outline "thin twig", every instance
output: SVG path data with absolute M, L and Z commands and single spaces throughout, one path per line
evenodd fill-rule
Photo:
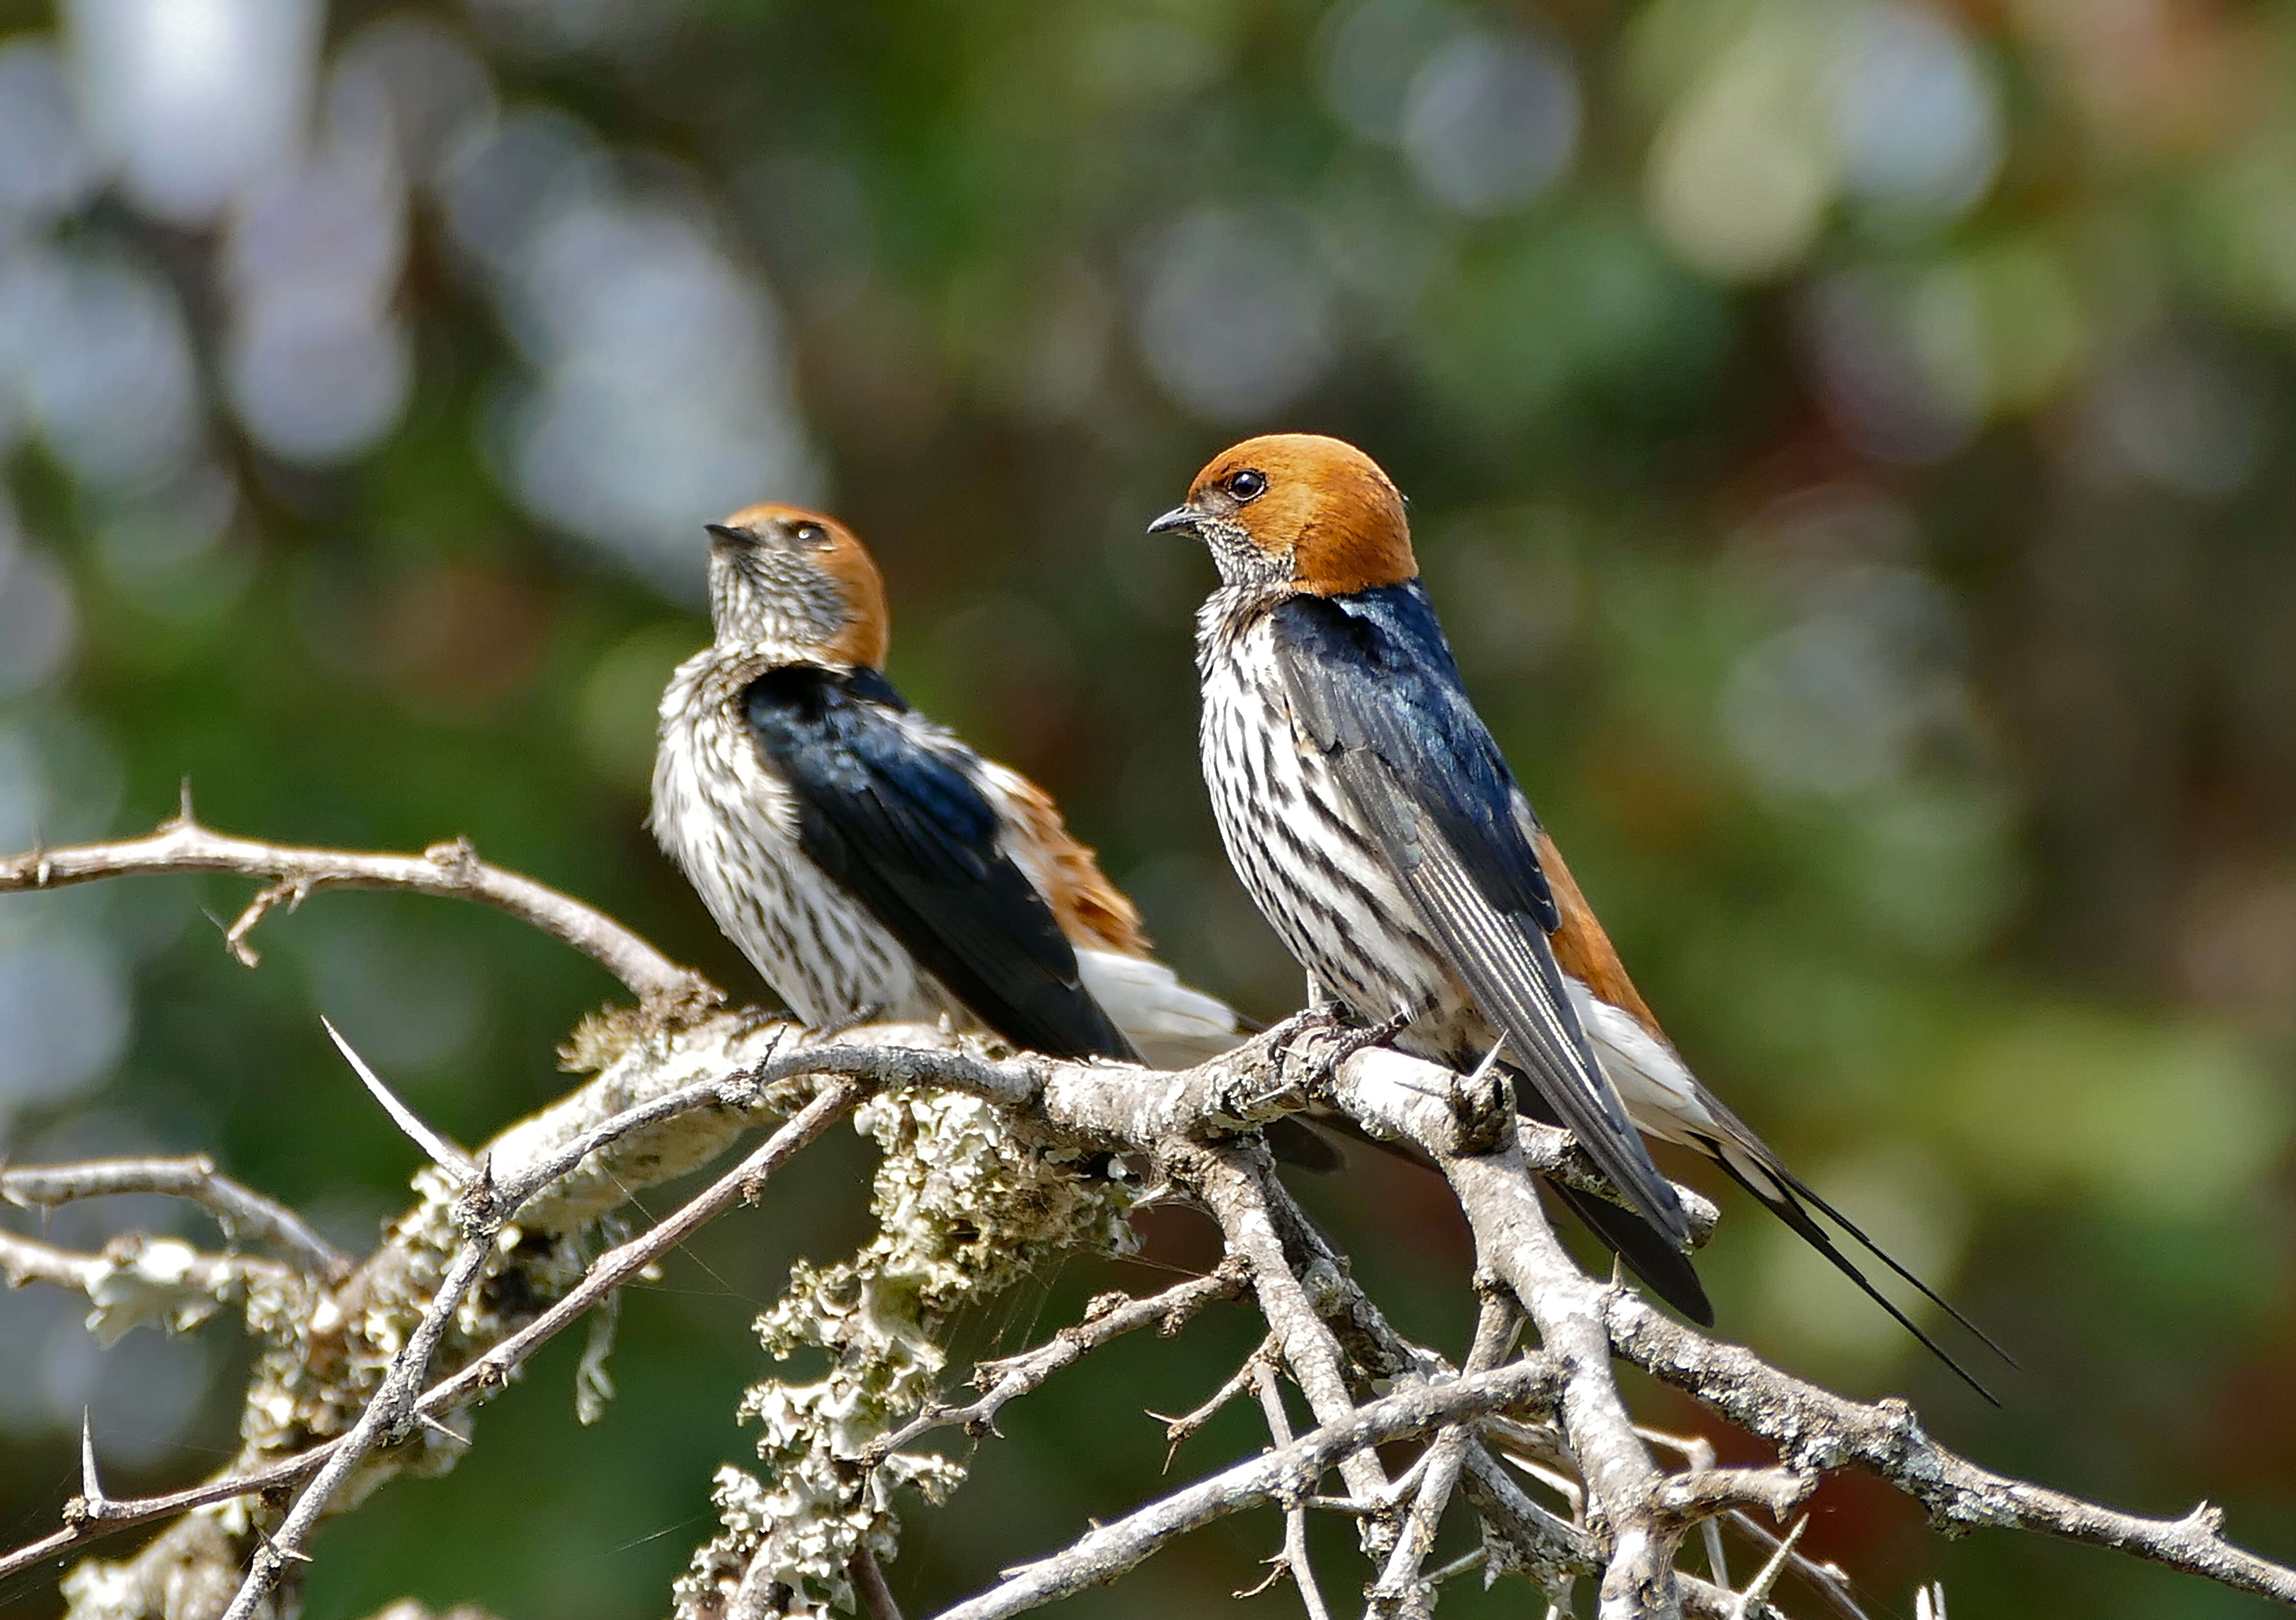
M 1600 1574 L 1603 1563 L 1593 1539 L 1586 1531 L 1551 1514 L 1530 1499 L 1482 1445 L 1469 1447 L 1461 1477 L 1461 1490 L 1512 1561 L 1509 1567 L 1522 1569 L 1544 1591 L 1565 1591 L 1574 1579 Z M 1765 1601 L 1742 1607 L 1738 1594 L 1696 1576 L 1679 1576 L 1684 1614 L 1692 1620 L 1786 1620 L 1775 1607 Z
M 870 1468 L 927 1434 L 944 1428 L 961 1427 L 972 1434 L 994 1433 L 996 1415 L 1012 1401 L 1036 1389 L 1055 1373 L 1118 1338 L 1153 1324 L 1161 1334 L 1171 1335 L 1207 1303 L 1236 1297 L 1246 1287 L 1247 1274 L 1242 1264 L 1229 1262 L 1205 1275 L 1186 1280 L 1158 1294 L 1138 1299 L 1111 1293 L 1091 1300 L 1081 1321 L 1062 1329 L 1048 1342 L 1023 1354 L 980 1363 L 972 1382 L 985 1392 L 978 1400 L 961 1405 L 931 1404 L 900 1428 L 872 1443 L 861 1460 Z
M 1638 1425 L 1636 1432 L 1649 1443 L 1673 1450 L 1683 1457 L 1689 1470 L 1694 1473 L 1714 1469 L 1718 1458 L 1712 1443 L 1701 1435 L 1679 1436 Z M 1731 1510 L 1729 1514 L 1703 1517 L 1698 1526 L 1707 1558 L 1710 1576 L 1726 1589 L 1730 1583 L 1721 1523 L 1723 1517 L 1739 1516 L 1742 1510 Z
M 1355 1409 L 1342 1354 L 1331 1329 L 1292 1269 L 1269 1207 L 1274 1171 L 1264 1146 L 1254 1143 L 1168 1153 L 1168 1168 L 1193 1187 L 1221 1227 L 1227 1252 L 1249 1264 L 1259 1306 L 1279 1344 L 1283 1357 L 1320 1424 L 1338 1423 Z M 1374 1452 L 1358 1451 L 1341 1459 L 1339 1467 L 1351 1495 L 1361 1501 L 1379 1501 L 1389 1492 L 1388 1474 Z M 1367 1547 L 1383 1554 L 1394 1533 L 1385 1516 L 1368 1516 L 1361 1522 Z
M 1293 1581 L 1309 1620 L 1331 1620 L 1330 1611 L 1313 1570 L 1308 1539 L 1306 1509 L 1298 1500 L 1284 1501 L 1284 1543 L 1269 1579 L 1287 1573 Z M 1258 1399 L 1277 1450 L 1292 1444 L 1294 1436 L 1274 1366 L 1263 1357 L 1251 1362 Z
M 464 1192 L 464 1238 L 414 1330 L 390 1361 L 381 1383 L 349 1432 L 299 1495 L 279 1528 L 263 1539 L 223 1620 L 250 1620 L 291 1562 L 308 1561 L 303 1548 L 339 1486 L 379 1443 L 398 1437 L 398 1430 L 414 1418 L 415 1401 L 433 1354 L 465 1297 L 495 1252 L 494 1240 L 510 1212 L 496 1204 L 483 1175 Z
M 414 1408 L 418 1414 L 439 1416 L 506 1383 L 510 1373 L 546 1343 L 764 1181 L 851 1109 L 865 1089 L 854 1082 L 838 1082 L 828 1086 L 749 1156 L 657 1225 L 596 1259 L 572 1289 L 530 1321 L 424 1394 Z M 77 1498 L 66 1505 L 64 1528 L 0 1557 L 0 1580 L 111 1531 L 288 1486 L 308 1479 L 344 1448 L 346 1438 L 339 1438 L 257 1469 L 163 1495 L 91 1504 Z
M 994 1587 L 943 1612 L 938 1620 L 1003 1620 L 1111 1579 L 1133 1567 L 1179 1535 L 1226 1515 L 1280 1500 L 1305 1498 L 1320 1475 L 1362 1451 L 1505 1407 L 1545 1408 L 1559 1393 L 1558 1370 L 1549 1357 L 1535 1354 L 1491 1371 L 1440 1386 L 1418 1385 L 1351 1410 L 1341 1421 L 1319 1426 L 1289 1445 L 1252 1459 L 1095 1529 L 1059 1553 L 1021 1567 Z
M 1455 1426 L 1441 1432 L 1423 1458 L 1423 1477 L 1394 1550 L 1371 1592 L 1367 1616 L 1424 1613 L 1429 1607 L 1418 1577 L 1425 1559 L 1430 1555 L 1460 1473 L 1471 1436 L 1465 1428 Z M 1472 1376 L 1497 1364 L 1509 1350 L 1521 1318 L 1513 1303 L 1495 1288 L 1486 1291 L 1464 1371 Z
M 435 844 L 416 857 L 280 845 L 219 834 L 195 822 L 186 800 L 179 814 L 142 838 L 41 849 L 0 860 L 0 892 L 53 888 L 113 877 L 220 871 L 272 880 L 226 931 L 226 945 L 250 967 L 258 960 L 247 936 L 269 908 L 294 904 L 324 889 L 400 889 L 476 902 L 507 912 L 592 957 L 648 1002 L 701 1006 L 722 998 L 705 979 L 676 965 L 626 927 L 579 901 L 480 861 L 464 839 Z
M 1870 1620 L 1870 1616 L 1856 1600 L 1844 1571 L 1833 1563 L 1818 1561 L 1795 1549 L 1791 1550 L 1790 1568 L 1844 1620 Z M 1776 1551 L 1784 1540 L 1742 1510 L 1734 1510 L 1725 1516 L 1728 1522 L 1761 1549 L 1766 1555 Z M 1726 1579 L 1718 1573 L 1717 1579 Z
M 1766 1364 L 1739 1346 L 1710 1340 L 1675 1323 L 1631 1294 L 1620 1293 L 1605 1302 L 1611 1338 L 1627 1359 L 1778 1447 L 1790 1467 L 1827 1469 L 1850 1466 L 1875 1475 L 1920 1502 L 1940 1528 L 2013 1527 L 2104 1546 L 2296 1607 L 2296 1572 L 2224 1541 L 2221 1510 L 2204 1502 L 2179 1519 L 2147 1518 L 2104 1508 L 2054 1490 L 1992 1473 L 1940 1446 L 1925 1433 L 1909 1404 L 1893 1398 L 1868 1404 L 1840 1396 Z
M 849 1565 L 849 1571 L 857 1592 L 870 1620 L 901 1620 L 901 1613 L 876 1559 L 866 1545 L 856 1549 Z
M 81 1199 L 140 1193 L 173 1197 L 191 1202 L 214 1217 L 228 1239 L 265 1241 L 305 1272 L 332 1281 L 347 1275 L 353 1263 L 292 1211 L 221 1174 L 211 1158 L 198 1156 L 128 1158 L 0 1169 L 0 1199 L 24 1208 L 46 1211 Z
M 1259 1366 L 1280 1354 L 1273 1334 L 1260 1344 L 1208 1399 L 1185 1414 L 1171 1417 L 1152 1411 L 1148 1414 L 1165 1424 L 1168 1442 L 1164 1469 L 1168 1471 L 1179 1446 L 1254 1385 Z

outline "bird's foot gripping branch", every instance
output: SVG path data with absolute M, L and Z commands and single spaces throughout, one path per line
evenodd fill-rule
M 1856 1614 L 1842 1577 L 1793 1553 L 1795 1510 L 1827 1470 L 1859 1469 L 1913 1496 L 1946 1531 L 1999 1526 L 2097 1543 L 2295 1606 L 2296 1574 L 2226 1543 L 2214 1510 L 2147 1520 L 1992 1474 L 1935 1444 L 1902 1403 L 1861 1403 L 1816 1387 L 1579 1271 L 1556 1240 L 1538 1196 L 1540 1176 L 1608 1190 L 1567 1134 L 1517 1125 L 1474 1080 L 1382 1049 L 1339 1052 L 1346 1033 L 1307 1019 L 1180 1073 L 1016 1054 L 931 1027 L 868 1027 L 831 1037 L 717 1008 L 714 991 L 610 919 L 447 845 L 419 857 L 290 848 L 214 835 L 185 809 L 148 839 L 28 853 L 0 863 L 0 893 L 160 871 L 234 871 L 265 883 L 227 941 L 241 955 L 265 909 L 332 887 L 397 887 L 494 904 L 595 957 L 638 993 L 644 1010 L 592 1023 L 575 1043 L 587 1078 L 468 1158 L 443 1143 L 357 1066 L 432 1161 L 372 1253 L 340 1256 L 288 1211 L 201 1159 L 9 1167 L 0 1195 L 26 1209 L 122 1191 L 170 1193 L 215 1216 L 225 1248 L 126 1240 L 90 1256 L 0 1230 L 0 1262 L 11 1284 L 78 1289 L 105 1334 L 239 1312 L 258 1346 L 244 1396 L 241 1452 L 214 1478 L 148 1499 L 108 1495 L 93 1444 L 53 1532 L 0 1558 L 0 1579 L 54 1568 L 79 1620 L 294 1614 L 319 1523 L 350 1511 L 396 1475 L 444 1473 L 480 1438 L 474 1408 L 504 1390 L 539 1346 L 579 1321 L 593 1324 L 581 1396 L 594 1404 L 617 1290 L 734 1204 L 773 1198 L 775 1173 L 835 1124 L 856 1117 L 883 1152 L 872 1196 L 876 1235 L 847 1262 L 800 1270 L 758 1325 L 767 1350 L 830 1367 L 778 1363 L 742 1403 L 758 1427 L 758 1464 L 718 1477 L 719 1526 L 676 1589 L 681 1616 L 897 1611 L 889 1578 L 905 1491 L 930 1499 L 962 1480 L 963 1462 L 936 1441 L 994 1436 L 998 1411 L 1128 1332 L 1178 1333 L 1198 1311 L 1231 1299 L 1262 1319 L 1263 1343 L 1200 1411 L 1171 1423 L 1177 1442 L 1233 1398 L 1259 1403 L 1272 1444 L 1177 1489 L 1144 1478 L 1139 1502 L 942 1612 L 973 1619 L 1018 1614 L 1125 1574 L 1174 1539 L 1226 1514 L 1266 1510 L 1276 1567 L 1311 1616 L 1335 1612 L 1307 1551 L 1306 1516 L 1329 1512 L 1353 1525 L 1361 1555 L 1341 1608 L 1423 1615 L 1445 1580 L 1522 1578 L 1552 1595 L 1591 1584 L 1605 1616 L 1770 1615 L 1801 1601 Z M 1445 1176 L 1475 1238 L 1480 1327 L 1457 1363 L 1399 1335 L 1279 1178 L 1252 1127 L 1309 1100 L 1424 1158 Z M 1037 1347 L 974 1369 L 975 1400 L 950 1404 L 949 1327 L 964 1312 L 1062 1255 L 1121 1250 L 1136 1199 L 1186 1199 L 1218 1223 L 1226 1257 L 1146 1298 L 1108 1294 Z M 1770 1466 L 1723 1469 L 1702 1442 L 1659 1443 L 1636 1426 L 1611 1374 L 1624 1359 L 1772 1447 Z M 709 1186 L 637 1236 L 619 1226 L 633 1194 L 740 1152 Z M 90 1555 L 87 1543 L 139 1527 L 158 1531 L 139 1550 Z M 1752 1543 L 1746 1578 L 1730 1583 L 1720 1526 Z M 1294 1384 L 1313 1420 L 1302 1431 L 1286 1413 L 1281 1382 Z M 1682 1194 L 1694 1236 L 1711 1227 L 1712 1207 Z

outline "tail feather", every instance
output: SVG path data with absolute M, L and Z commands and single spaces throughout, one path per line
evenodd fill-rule
M 1340 1147 L 1303 1118 L 1287 1115 L 1270 1122 L 1262 1130 L 1268 1145 L 1278 1161 L 1316 1174 L 1332 1174 L 1344 1168 L 1347 1161 Z
M 1152 1064 L 1164 1068 L 1187 1068 L 1240 1044 L 1247 1034 L 1237 1014 L 1222 1001 L 1183 984 L 1170 968 L 1151 958 L 1087 947 L 1077 949 L 1078 970 L 1086 990 Z
M 1831 1220 L 1867 1252 L 1941 1310 L 2009 1367 L 2019 1367 L 2016 1358 L 1980 1326 L 1875 1242 L 1857 1223 L 1782 1164 L 1766 1165 L 1766 1172 L 1783 1185 L 1778 1196 L 1808 1205 Z M 1778 1199 L 1763 1194 L 1741 1177 L 1739 1181 L 1775 1210 Z
M 1991 1393 L 1882 1294 L 1809 1213 L 1812 1207 L 1825 1215 L 1871 1256 L 1919 1291 L 2013 1368 L 2016 1363 L 2000 1345 L 1787 1168 L 1753 1131 L 1691 1074 L 1669 1043 L 1628 1011 L 1595 997 L 1575 979 L 1568 986 L 1607 1072 L 1611 1075 L 1641 1130 L 1704 1153 L 1785 1223 L 1981 1396 L 1994 1403 Z
M 1761 1166 L 1775 1181 L 1769 1188 L 1760 1185 L 1714 1144 L 1709 1150 L 1714 1160 L 1739 1184 L 1767 1207 L 1909 1333 L 1943 1365 L 1989 1404 L 2002 1404 L 1990 1390 L 1884 1293 L 1815 1219 L 1801 1200 L 1807 1199 L 1849 1233 L 1865 1249 L 1938 1305 L 2010 1365 L 2016 1364 L 1995 1341 L 1910 1272 L 1781 1166 L 1772 1163 Z
M 1716 1313 L 1690 1259 L 1654 1226 L 1636 1213 L 1592 1194 L 1550 1181 L 1549 1185 L 1583 1223 L 1663 1301 L 1702 1327 L 1713 1328 Z

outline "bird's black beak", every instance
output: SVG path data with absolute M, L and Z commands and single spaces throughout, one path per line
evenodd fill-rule
M 1152 534 L 1176 532 L 1196 534 L 1202 514 L 1192 504 L 1183 504 L 1159 517 L 1149 525 L 1146 532 Z
M 756 537 L 748 531 L 725 525 L 712 523 L 704 526 L 711 538 L 714 550 L 728 551 L 744 548 L 754 544 Z

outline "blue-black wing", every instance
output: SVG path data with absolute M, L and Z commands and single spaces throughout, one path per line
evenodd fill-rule
M 1272 611 L 1275 651 L 1298 726 L 1330 761 L 1337 779 L 1374 834 L 1389 866 L 1477 1004 L 1505 1036 L 1507 1051 L 1547 1104 L 1637 1211 L 1679 1246 L 1687 1226 L 1674 1190 L 1655 1168 L 1617 1092 L 1598 1066 L 1566 994 L 1547 936 L 1561 921 L 1532 841 L 1536 830 L 1511 771 L 1465 693 L 1449 649 L 1422 586 L 1416 580 L 1332 599 L 1295 596 Z
M 900 698 L 882 675 L 791 666 L 760 675 L 743 693 L 743 710 L 752 738 L 794 796 L 803 854 L 849 892 L 990 1030 L 1026 1049 L 1062 1057 L 1104 1056 L 1137 1061 L 1137 1052 L 1081 984 L 1075 953 L 1046 902 L 1000 846 L 1000 820 L 969 771 L 961 748 L 931 746 L 903 724 Z

